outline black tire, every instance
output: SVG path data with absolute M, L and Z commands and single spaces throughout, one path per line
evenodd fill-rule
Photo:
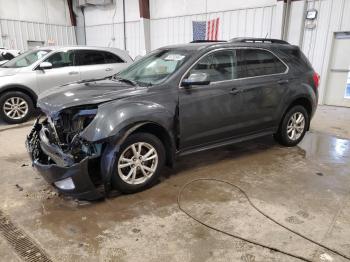
M 309 126 L 310 117 L 307 111 L 304 107 L 300 105 L 296 105 L 288 110 L 286 114 L 284 116 L 279 127 L 278 131 L 275 135 L 274 133 L 274 139 L 275 137 L 276 141 L 285 146 L 290 147 L 297 145 L 303 138 Z M 303 130 L 299 137 L 297 139 L 293 140 L 288 136 L 287 129 L 289 121 L 291 121 L 291 117 L 296 113 L 301 113 L 303 116 L 305 121 Z
M 34 105 L 32 100 L 29 96 L 22 92 L 18 91 L 11 91 L 4 93 L 0 98 L 0 115 L 1 119 L 10 124 L 17 124 L 25 122 L 30 118 L 33 113 L 34 109 Z M 19 118 L 12 118 L 7 115 L 4 107 L 7 100 L 13 98 L 19 98 L 25 101 L 28 110 L 27 111 L 24 115 Z
M 117 154 L 115 163 L 113 165 L 113 170 L 111 178 L 111 183 L 113 188 L 123 193 L 133 193 L 141 191 L 152 186 L 158 179 L 164 166 L 165 160 L 165 149 L 163 143 L 155 136 L 151 134 L 147 133 L 135 133 L 126 138 L 125 142 L 121 146 L 119 151 Z M 134 144 L 139 142 L 143 142 L 148 144 L 152 146 L 155 150 L 158 156 L 158 163 L 152 176 L 142 183 L 138 184 L 130 184 L 125 182 L 121 177 L 118 172 L 118 166 L 119 160 L 124 151 L 130 146 Z

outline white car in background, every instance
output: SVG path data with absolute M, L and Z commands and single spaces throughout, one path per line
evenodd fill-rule
M 13 50 L 2 48 L 0 48 L 0 65 L 1 65 L 7 62 L 20 54 L 20 50 Z
M 37 98 L 39 94 L 52 88 L 65 84 L 82 80 L 97 79 L 111 76 L 130 65 L 133 61 L 127 53 L 128 52 L 115 48 L 91 47 L 82 46 L 66 47 L 41 47 L 24 53 L 7 62 L 0 67 L 0 117 L 5 121 L 9 123 L 21 123 L 26 121 L 31 115 L 35 108 Z

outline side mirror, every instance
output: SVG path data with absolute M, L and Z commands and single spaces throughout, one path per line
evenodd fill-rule
M 52 63 L 48 62 L 42 62 L 39 66 L 39 68 L 43 70 L 47 69 L 51 69 L 52 67 Z
M 208 85 L 210 82 L 209 77 L 207 73 L 192 73 L 188 78 L 183 80 L 182 82 L 182 86 L 185 87 L 189 87 L 193 85 Z

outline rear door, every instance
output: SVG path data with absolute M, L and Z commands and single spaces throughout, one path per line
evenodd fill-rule
M 43 70 L 38 68 L 35 70 L 36 74 L 37 81 L 40 92 L 44 91 L 50 88 L 62 85 L 68 83 L 80 80 L 80 74 L 79 69 L 76 65 L 76 54 L 74 50 L 70 50 L 66 51 L 61 51 L 54 53 L 42 62 L 49 62 L 52 64 L 52 68 Z
M 81 78 L 84 80 L 97 78 L 101 78 L 111 76 L 115 74 L 125 67 L 125 62 L 121 58 L 114 54 L 106 51 L 96 50 L 78 50 L 78 61 L 79 67 L 81 74 Z
M 241 120 L 242 132 L 246 134 L 258 132 L 270 129 L 275 126 L 280 115 L 280 106 L 288 93 L 288 67 L 274 54 L 268 50 L 248 48 L 246 49 L 237 49 L 238 65 L 238 77 L 240 81 L 242 104 L 240 112 L 242 116 Z

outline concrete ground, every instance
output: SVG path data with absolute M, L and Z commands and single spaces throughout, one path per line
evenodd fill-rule
M 2 213 L 43 248 L 53 261 L 242 261 L 246 262 L 261 261 L 299 261 L 294 258 L 222 234 L 207 228 L 191 219 L 178 209 L 177 200 L 179 190 L 186 182 L 199 178 L 211 178 L 224 179 L 243 188 L 256 206 L 288 227 L 341 252 L 350 257 L 350 139 L 350 116 L 350 109 L 330 107 L 319 107 L 309 132 L 298 147 L 288 148 L 279 146 L 270 137 L 184 157 L 173 170 L 165 170 L 161 183 L 150 189 L 137 194 L 116 196 L 100 202 L 80 202 L 58 196 L 52 190 L 31 167 L 23 143 L 30 127 L 24 126 L 6 130 L 8 126 L 0 125 L 0 179 L 1 183 L 0 222 Z M 181 206 L 196 217 L 216 228 L 316 261 L 347 261 L 277 226 L 255 211 L 238 191 L 226 184 L 210 181 L 198 181 L 188 186 L 181 197 Z M 20 261 L 14 249 L 0 233 L 0 256 L 2 261 Z

